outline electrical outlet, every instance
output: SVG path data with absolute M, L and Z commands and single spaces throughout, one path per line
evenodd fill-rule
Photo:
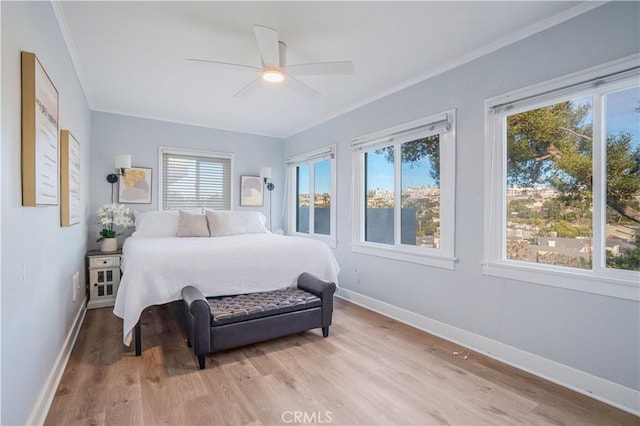
M 73 284 L 72 301 L 75 302 L 77 298 L 78 293 L 80 290 L 79 271 L 76 271 L 73 276 Z
M 27 280 L 26 273 L 26 265 L 24 264 L 22 264 L 22 282 L 23 286 L 25 284 Z

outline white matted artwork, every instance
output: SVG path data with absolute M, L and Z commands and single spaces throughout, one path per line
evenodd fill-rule
M 22 78 L 22 202 L 23 206 L 37 206 L 58 205 L 59 178 L 58 173 L 58 153 L 59 135 L 58 126 L 59 104 L 59 95 L 57 90 L 34 53 L 26 52 L 21 52 Z
M 138 167 L 134 167 L 125 170 L 124 175 L 119 178 L 119 203 L 126 203 L 151 204 L 151 195 L 152 169 L 150 168 Z
M 241 176 L 241 191 L 240 206 L 263 206 L 263 182 L 259 176 Z

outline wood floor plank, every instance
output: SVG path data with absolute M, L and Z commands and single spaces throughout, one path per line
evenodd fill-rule
M 463 349 L 454 344 L 357 306 L 337 299 L 330 337 L 325 339 L 317 330 L 206 356 L 206 370 L 200 370 L 192 349 L 187 347 L 175 306 L 167 305 L 146 309 L 142 316 L 143 352 L 139 358 L 121 342 L 122 321 L 107 308 L 88 311 L 45 423 L 52 425 L 78 424 L 141 425 L 181 424 L 357 424 L 376 425 L 380 424 L 585 425 L 640 425 L 637 417 L 484 356 L 469 351 L 468 359 L 452 354 Z

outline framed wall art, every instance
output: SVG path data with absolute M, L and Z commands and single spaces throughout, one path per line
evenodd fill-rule
M 22 80 L 22 206 L 45 206 L 58 204 L 58 159 L 59 129 L 58 125 L 59 111 L 59 94 L 43 67 L 34 53 L 26 52 L 21 52 Z
M 80 144 L 68 130 L 60 130 L 60 196 L 61 218 L 61 226 L 65 227 L 80 223 L 81 207 L 80 182 Z
M 263 180 L 258 176 L 241 176 L 241 189 L 240 206 L 264 206 L 263 191 Z
M 120 203 L 143 204 L 151 204 L 152 180 L 152 168 L 137 167 L 133 167 L 126 170 L 119 180 L 119 189 L 118 194 Z

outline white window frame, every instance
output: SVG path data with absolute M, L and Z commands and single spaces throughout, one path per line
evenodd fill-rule
M 158 178 L 157 182 L 158 194 L 158 210 L 163 210 L 163 154 L 172 154 L 181 155 L 207 157 L 219 159 L 230 159 L 230 176 L 229 189 L 230 197 L 229 201 L 231 210 L 233 210 L 235 202 L 234 195 L 234 154 L 232 153 L 189 149 L 177 148 L 173 147 L 159 146 L 158 149 Z
M 602 103 L 605 94 L 627 87 L 633 82 L 638 83 L 638 61 L 640 55 L 634 55 L 626 58 L 489 99 L 485 103 L 485 200 L 484 223 L 485 247 L 483 266 L 485 274 L 492 276 L 632 300 L 640 300 L 640 272 L 606 268 L 604 251 L 606 212 L 606 166 L 605 161 L 606 137 L 604 125 L 605 107 Z M 582 95 L 593 95 L 593 174 L 593 266 L 590 270 L 506 259 L 506 116 L 560 102 Z
M 379 131 L 354 139 L 351 144 L 353 151 L 353 208 L 352 251 L 358 253 L 453 270 L 455 265 L 455 204 L 456 130 L 456 109 L 450 110 Z M 401 203 L 401 155 L 394 155 L 394 190 L 396 194 L 394 212 L 394 245 L 365 241 L 366 190 L 365 185 L 365 165 L 364 156 L 365 152 L 392 145 L 398 147 L 403 143 L 440 133 L 439 145 L 440 154 L 440 248 L 434 248 L 413 246 L 401 243 Z M 400 152 L 399 148 L 394 152 Z
M 336 163 L 336 146 L 335 144 L 290 157 L 286 160 L 289 192 L 288 195 L 289 204 L 287 221 L 288 225 L 288 234 L 291 235 L 316 239 L 325 242 L 330 248 L 336 248 L 337 244 L 336 233 L 337 204 Z M 330 197 L 331 201 L 330 210 L 330 235 L 314 233 L 314 211 L 315 199 L 314 201 L 315 190 L 314 163 L 327 160 L 330 160 Z M 297 191 L 296 168 L 304 165 L 309 165 L 310 172 L 309 179 L 310 202 L 309 215 L 309 233 L 296 232 L 297 218 L 296 214 L 297 202 Z

